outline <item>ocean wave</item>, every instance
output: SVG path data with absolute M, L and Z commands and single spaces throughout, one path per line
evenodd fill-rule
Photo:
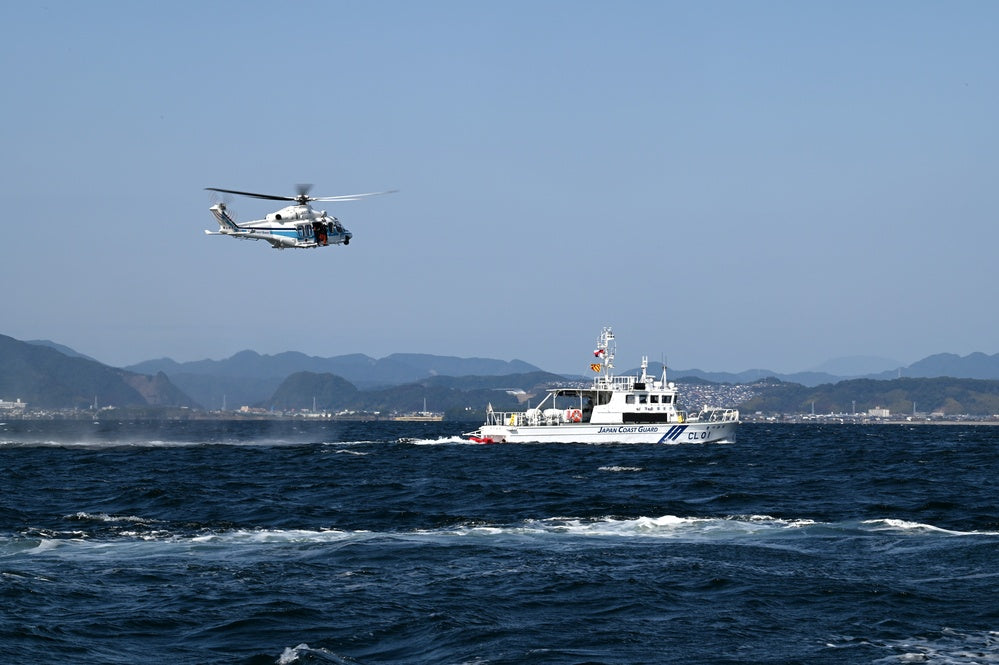
M 983 665 L 987 663 L 999 663 L 999 631 L 961 631 L 943 627 L 937 634 L 915 636 L 907 639 L 877 640 L 854 637 L 841 637 L 827 643 L 827 647 L 835 649 L 850 649 L 861 647 L 878 650 L 890 654 L 871 661 L 877 664 L 920 663 L 939 665 Z
M 523 525 L 508 530 L 513 533 L 521 534 L 532 533 L 540 535 L 549 534 L 585 537 L 711 540 L 721 540 L 773 534 L 789 529 L 797 529 L 814 523 L 809 520 L 787 520 L 758 515 L 709 518 L 665 515 L 656 517 L 623 518 L 609 517 L 590 519 L 566 518 L 551 518 L 527 522 Z M 473 527 L 474 532 L 482 527 Z
M 967 536 L 978 535 L 997 536 L 999 532 L 993 531 L 958 531 L 945 529 L 931 525 L 897 519 L 876 519 L 862 521 L 861 525 L 866 525 L 873 531 L 878 532 L 887 531 L 903 533 L 907 532 L 955 536 Z
M 111 515 L 104 513 L 96 513 L 78 512 L 74 514 L 65 516 L 64 519 L 88 522 L 115 523 L 119 522 L 149 524 L 157 521 L 137 516 L 130 516 Z
M 226 546 L 243 545 L 291 544 L 302 543 L 337 543 L 349 540 L 367 539 L 375 533 L 367 531 L 345 531 L 329 529 L 315 530 L 291 529 L 248 530 L 242 529 L 225 532 L 213 533 L 194 536 L 189 538 L 191 543 L 203 545 L 221 544 Z M 180 542 L 184 539 L 176 539 L 175 542 Z
M 135 516 L 80 512 L 66 517 L 74 521 L 143 526 L 156 525 L 148 530 L 123 529 L 112 534 L 87 534 L 81 531 L 35 531 L 12 537 L 0 537 L 0 551 L 31 552 L 90 550 L 118 545 L 139 547 L 143 543 L 158 543 L 167 548 L 208 550 L 291 546 L 360 544 L 376 541 L 382 544 L 429 543 L 441 545 L 475 542 L 479 545 L 501 547 L 533 542 L 541 546 L 553 542 L 570 543 L 575 540 L 613 542 L 643 540 L 667 540 L 691 543 L 708 542 L 715 544 L 751 544 L 761 546 L 788 547 L 793 539 L 805 548 L 818 537 L 865 538 L 890 533 L 899 538 L 998 537 L 998 532 L 956 532 L 927 525 L 887 519 L 858 522 L 826 523 L 805 519 L 789 519 L 763 515 L 738 515 L 721 517 L 643 516 L 631 518 L 608 516 L 600 518 L 553 517 L 508 524 L 469 523 L 440 528 L 397 531 L 323 528 L 311 529 L 202 529 L 193 533 L 179 533 L 158 522 Z
M 377 444 L 384 443 L 384 441 L 369 439 L 364 440 L 359 440 L 339 441 L 325 440 L 319 443 L 325 446 L 357 446 Z M 304 444 L 309 442 L 303 442 Z
M 336 454 L 347 454 L 357 456 L 366 456 L 371 454 L 367 452 L 341 448 L 334 451 L 332 451 Z M 326 445 L 331 445 L 330 443 Z
M 326 649 L 320 648 L 313 648 L 303 642 L 295 647 L 286 647 L 277 661 L 277 665 L 298 665 L 302 663 L 332 663 L 342 665 L 351 665 L 359 662 L 354 659 L 336 654 Z

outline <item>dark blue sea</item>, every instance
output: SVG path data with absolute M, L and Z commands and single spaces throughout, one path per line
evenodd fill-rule
M 15 663 L 360 663 L 519 663 L 998 663 L 999 654 L 999 426 L 742 425 L 737 443 L 718 445 L 469 445 L 459 435 L 478 423 L 194 422 L 10 422 L 0 425 L 0 661 Z

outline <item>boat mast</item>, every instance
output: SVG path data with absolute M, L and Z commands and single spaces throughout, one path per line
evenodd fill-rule
M 597 378 L 602 378 L 605 383 L 609 383 L 613 366 L 613 362 L 616 350 L 616 346 L 613 333 L 611 327 L 604 327 L 601 332 L 594 355 L 602 361 L 603 376 Z

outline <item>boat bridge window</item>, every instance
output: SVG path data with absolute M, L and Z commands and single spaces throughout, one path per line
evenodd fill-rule
M 650 396 L 650 403 L 654 404 L 658 404 L 659 402 L 659 395 L 654 394 Z
M 642 404 L 647 404 L 648 402 L 648 397 L 650 397 L 646 394 L 639 394 L 639 403 Z
M 625 400 L 626 404 L 634 404 L 635 402 L 635 395 L 629 394 L 630 395 L 626 395 L 626 399 Z
M 601 391 L 597 393 L 597 405 L 605 405 L 610 403 L 611 399 L 611 393 L 607 391 Z

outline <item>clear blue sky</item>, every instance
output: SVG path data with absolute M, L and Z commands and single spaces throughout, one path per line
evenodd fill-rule
M 2 161 L 0 172 L 5 237 L 0 246 L 0 332 L 21 339 L 53 339 L 115 366 L 167 355 L 179 361 L 222 358 L 249 347 L 265 354 L 293 350 L 319 356 L 411 352 L 524 360 L 554 371 L 585 371 L 601 325 L 615 326 L 621 367 L 664 354 L 675 369 L 797 371 L 843 356 L 874 355 L 910 362 L 934 353 L 999 352 L 997 207 L 999 203 L 999 2 L 454 2 L 57 2 L 4 4 Z M 356 236 L 349 247 L 277 252 L 263 244 L 210 236 L 209 186 L 289 194 L 299 182 L 315 183 L 314 195 L 333 195 L 398 188 L 401 192 L 372 200 L 326 205 Z M 251 220 L 277 208 L 262 200 L 234 199 L 239 220 Z

